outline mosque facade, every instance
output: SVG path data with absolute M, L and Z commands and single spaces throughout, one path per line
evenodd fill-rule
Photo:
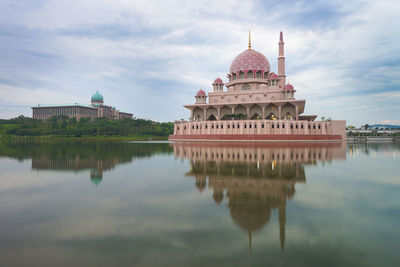
M 35 119 L 48 120 L 54 116 L 65 116 L 71 118 L 75 118 L 79 120 L 81 118 L 105 118 L 113 120 L 116 119 L 128 118 L 132 118 L 133 114 L 121 111 L 112 106 L 104 105 L 104 99 L 102 95 L 97 91 L 91 96 L 91 105 L 74 103 L 72 104 L 42 105 L 32 107 L 33 117 Z
M 279 42 L 278 67 L 277 73 L 272 71 L 268 59 L 261 53 L 251 48 L 250 32 L 248 48 L 234 59 L 226 76 L 229 81 L 225 82 L 219 77 L 212 83 L 213 91 L 207 94 L 204 90 L 200 89 L 195 96 L 195 103 L 183 106 L 191 111 L 189 121 L 182 120 L 175 122 L 174 133 L 170 136 L 169 140 L 259 140 L 282 140 L 339 141 L 345 139 L 345 121 L 315 121 L 318 115 L 304 115 L 305 99 L 295 99 L 296 90 L 293 85 L 287 82 L 286 78 L 283 33 L 280 32 Z

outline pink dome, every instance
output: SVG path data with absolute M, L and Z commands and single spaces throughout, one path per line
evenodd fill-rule
M 223 84 L 223 83 L 222 79 L 218 77 L 218 78 L 215 79 L 214 84 Z
M 289 83 L 287 84 L 283 87 L 284 92 L 285 91 L 294 91 L 294 87 Z
M 272 73 L 269 75 L 269 79 L 278 79 L 278 75 L 274 73 Z
M 207 94 L 201 89 L 197 92 L 196 96 L 204 96 Z
M 252 49 L 248 49 L 243 52 L 236 57 L 233 61 L 230 67 L 230 73 L 235 73 L 241 71 L 245 71 L 249 70 L 256 71 L 260 70 L 265 71 L 269 71 L 270 69 L 270 65 L 268 59 L 262 54 Z

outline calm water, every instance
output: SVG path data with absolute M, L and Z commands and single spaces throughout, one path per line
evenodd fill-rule
M 327 145 L 319 144 L 223 144 L 197 143 L 193 144 L 143 143 L 0 143 L 0 266 L 250 266 L 400 266 L 400 145 L 390 144 Z

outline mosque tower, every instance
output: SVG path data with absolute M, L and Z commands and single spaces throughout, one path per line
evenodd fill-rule
M 200 89 L 197 93 L 195 97 L 196 99 L 196 104 L 206 104 L 206 100 L 207 98 L 206 94 L 204 90 Z
M 282 31 L 280 32 L 279 47 L 278 68 L 278 75 L 280 79 L 279 84 L 283 88 L 286 84 L 285 65 L 284 48 L 283 36 L 283 32 Z
M 213 85 L 214 92 L 222 92 L 223 90 L 224 84 L 221 78 L 217 77 L 213 83 L 212 85 Z

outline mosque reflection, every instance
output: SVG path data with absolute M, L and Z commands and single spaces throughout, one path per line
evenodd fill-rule
M 286 209 L 287 201 L 294 197 L 296 183 L 306 183 L 305 165 L 346 158 L 345 144 L 327 143 L 308 144 L 270 143 L 173 143 L 175 157 L 190 160 L 191 170 L 185 175 L 194 178 L 197 189 L 201 192 L 207 188 L 213 191 L 213 199 L 219 205 L 225 198 L 228 204 L 231 217 L 236 225 L 237 225 L 248 233 L 250 251 L 251 249 L 252 233 L 263 228 L 269 222 L 272 211 L 278 209 L 280 233 L 280 247 L 284 250 L 285 237 Z

